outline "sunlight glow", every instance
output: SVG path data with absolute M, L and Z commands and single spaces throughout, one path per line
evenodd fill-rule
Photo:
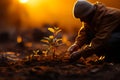
M 19 0 L 20 3 L 26 3 L 30 0 Z
M 79 21 L 79 20 L 76 22 L 73 17 L 72 14 L 71 10 L 72 10 L 74 2 L 76 1 L 74 0 L 70 0 L 73 2 L 70 2 L 66 0 L 65 1 L 59 0 L 12 0 L 12 3 L 10 9 L 10 14 L 16 14 L 16 16 L 19 15 L 19 19 L 21 20 L 21 24 L 23 24 L 20 26 L 25 26 L 21 28 L 26 28 L 30 26 L 33 27 L 33 26 L 35 27 L 42 26 L 42 25 L 47 23 L 48 24 L 57 24 L 55 23 L 60 24 L 58 25 L 62 27 L 65 26 L 69 26 L 69 30 L 72 30 L 72 26 L 75 25 L 75 26 L 77 25 L 81 25 Z M 14 17 L 13 20 L 13 22 L 15 22 L 17 17 Z M 65 5 L 66 6 L 61 6 L 61 5 Z M 67 29 L 67 27 L 64 28 Z M 66 4 L 67 2 L 67 6 Z
M 77 0 L 80 1 L 88 1 L 86 0 Z

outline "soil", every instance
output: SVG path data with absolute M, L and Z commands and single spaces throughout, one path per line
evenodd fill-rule
M 42 62 L 34 61 L 32 62 L 26 62 L 22 64 L 16 63 L 18 64 L 8 64 L 10 65 L 3 63 L 0 67 L 0 80 L 94 80 L 92 79 L 97 80 L 120 80 L 120 64 L 106 63 L 90 65 L 85 65 L 77 63 L 72 64 L 70 63 L 65 63 L 56 61 L 46 62 Z
M 11 50 L 9 49 L 5 51 L 4 50 L 0 53 L 3 54 L 3 53 L 6 55 L 1 55 L 0 58 L 0 80 L 120 80 L 120 63 L 109 62 L 109 63 L 104 61 L 93 63 L 94 62 L 90 62 L 86 64 L 80 62 L 70 63 L 68 61 L 54 60 L 50 60 L 47 58 L 43 60 L 24 60 L 24 56 L 29 55 L 25 53 L 29 53 L 29 54 L 35 49 L 29 49 L 23 48 L 25 49 L 15 49 L 17 50 L 11 49 Z M 17 55 L 20 53 L 22 55 Z M 7 55 L 7 57 L 4 56 Z

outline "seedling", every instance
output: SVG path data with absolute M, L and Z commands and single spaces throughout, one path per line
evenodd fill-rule
M 39 50 L 33 50 L 33 54 L 31 54 L 28 56 L 26 56 L 26 59 L 27 61 L 38 60 L 40 59 L 40 55 L 38 54 L 39 52 Z
M 57 38 L 59 33 L 62 31 L 61 29 L 57 27 L 52 27 L 54 28 L 48 28 L 48 30 L 53 34 L 47 37 L 43 37 L 45 38 L 41 40 L 43 42 L 47 44 L 48 48 L 44 51 L 43 50 L 44 56 L 48 56 L 50 54 L 54 55 L 53 56 L 54 59 L 56 55 L 56 48 L 60 46 L 62 43 L 62 39 L 61 38 Z

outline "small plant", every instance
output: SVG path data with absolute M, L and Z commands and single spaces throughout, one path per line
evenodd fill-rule
M 40 50 L 33 50 L 34 55 L 38 55 L 39 51 Z
M 37 53 L 41 52 L 38 50 L 34 50 L 33 53 L 33 59 L 35 60 L 39 60 L 40 59 L 40 55 Z
M 62 39 L 60 38 L 58 38 L 58 34 L 62 31 L 61 29 L 57 27 L 52 27 L 54 28 L 48 28 L 49 31 L 52 32 L 52 35 L 48 36 L 49 37 L 44 37 L 44 39 L 40 40 L 43 42 L 47 44 L 48 48 L 44 51 L 43 50 L 44 56 L 47 56 L 48 54 L 52 54 L 54 59 L 55 55 L 56 57 L 55 52 L 56 54 L 56 48 L 60 46 L 62 43 Z
M 27 61 L 38 60 L 40 59 L 40 55 L 38 54 L 39 52 L 39 50 L 33 50 L 33 54 L 31 54 L 28 56 L 26 56 L 26 59 Z

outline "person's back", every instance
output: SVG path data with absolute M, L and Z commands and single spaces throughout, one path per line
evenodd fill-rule
M 118 55 L 117 54 L 119 55 L 119 53 L 113 53 L 111 52 L 118 51 L 116 52 L 120 51 L 118 48 L 120 46 L 119 42 L 120 44 L 120 10 L 118 9 L 107 7 L 100 3 L 94 5 L 88 2 L 84 1 L 77 1 L 74 7 L 74 17 L 82 19 L 80 20 L 84 22 L 88 25 L 80 29 L 79 33 L 74 44 L 67 50 L 71 52 L 69 53 L 72 53 L 71 58 L 71 60 L 75 60 L 82 56 L 88 56 L 94 53 L 101 53 L 101 51 L 105 52 L 107 57 L 108 54 Z M 86 41 L 88 41 L 90 42 L 86 44 Z M 80 48 L 80 50 L 78 51 L 76 50 Z M 83 46 L 86 45 L 85 47 Z M 76 49 L 73 48 L 75 47 Z M 92 38 L 91 36 L 92 34 Z M 76 46 L 77 44 L 77 48 Z
M 95 5 L 97 8 L 96 13 L 98 16 L 97 15 L 95 19 L 94 17 L 95 21 L 94 19 L 93 23 L 94 21 L 93 26 L 95 22 L 97 22 L 96 27 L 99 27 L 99 26 L 102 27 L 101 29 L 106 29 L 106 32 L 105 35 L 108 31 L 109 33 L 107 35 L 111 36 L 107 39 L 105 40 L 107 40 L 105 44 L 106 44 L 104 47 L 104 48 L 102 52 L 105 53 L 107 60 L 115 60 L 120 61 L 120 48 L 119 50 L 120 46 L 120 9 L 110 7 L 106 7 L 102 4 L 95 4 Z M 99 51 L 100 54 L 101 51 Z M 108 26 L 108 30 L 107 28 Z M 99 29 L 101 28 L 97 28 Z M 104 33 L 103 34 L 104 36 Z

